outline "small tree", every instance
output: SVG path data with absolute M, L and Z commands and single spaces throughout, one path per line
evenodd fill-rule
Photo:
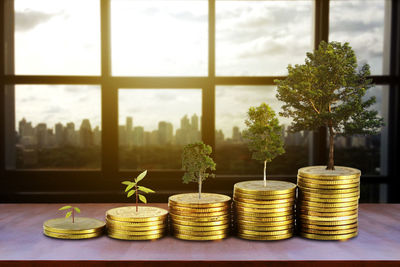
M 123 181 L 122 184 L 126 185 L 125 193 L 126 192 L 127 192 L 127 196 L 128 198 L 135 194 L 136 198 L 136 212 L 138 212 L 138 204 L 139 200 L 143 202 L 143 203 L 147 203 L 147 198 L 143 195 L 139 194 L 139 190 L 140 191 L 144 193 L 154 193 L 156 192 L 151 189 L 147 188 L 143 186 L 139 186 L 138 183 L 142 180 L 143 180 L 147 173 L 147 169 L 145 171 L 139 174 L 134 180 L 135 181 Z
M 322 41 L 315 53 L 307 53 L 307 57 L 303 65 L 288 66 L 288 77 L 282 81 L 276 80 L 278 87 L 277 98 L 285 103 L 282 108 L 281 116 L 292 117 L 293 121 L 289 130 L 293 132 L 303 130 L 315 130 L 322 126 L 329 129 L 329 157 L 327 165 L 327 170 L 334 170 L 334 136 L 338 134 L 374 134 L 383 124 L 382 118 L 377 117 L 378 111 L 367 109 L 376 102 L 375 97 L 363 99 L 367 90 L 371 87 L 371 80 L 367 78 L 370 74 L 369 65 L 365 64 L 357 71 L 357 62 L 355 54 L 348 43 L 331 42 L 327 43 Z
M 201 199 L 202 182 L 209 177 L 214 177 L 214 174 L 207 173 L 207 169 L 215 170 L 216 165 L 211 157 L 208 156 L 213 152 L 211 146 L 207 145 L 202 142 L 196 142 L 198 143 L 189 144 L 185 146 L 183 150 L 182 161 L 182 165 L 185 172 L 183 179 L 183 183 L 196 182 L 198 183 L 199 199 Z
M 248 117 L 245 122 L 245 123 L 248 128 L 243 132 L 243 136 L 248 142 L 248 146 L 251 151 L 253 151 L 252 158 L 264 162 L 264 187 L 266 187 L 266 164 L 271 161 L 277 156 L 283 154 L 285 151 L 283 147 L 283 140 L 281 135 L 282 129 L 274 112 L 267 104 L 263 103 L 257 107 L 250 107 L 248 113 L 247 112 Z
M 59 209 L 60 210 L 70 210 L 66 213 L 65 218 L 70 218 L 68 217 L 72 216 L 72 223 L 74 223 L 75 219 L 75 212 L 79 213 L 81 212 L 79 208 L 78 207 L 68 206 L 64 206 Z

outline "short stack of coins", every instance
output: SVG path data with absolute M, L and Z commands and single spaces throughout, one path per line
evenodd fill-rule
M 298 174 L 298 187 L 297 222 L 298 230 L 300 235 L 307 238 L 321 240 L 345 240 L 357 236 L 358 232 L 358 204 L 360 193 L 360 177 L 361 173 L 358 169 L 336 166 L 334 170 L 326 170 L 326 166 L 313 166 L 299 169 Z
M 225 195 L 209 193 L 202 193 L 200 199 L 198 193 L 189 193 L 187 194 L 180 194 L 169 197 L 169 211 L 170 215 L 172 232 L 176 238 L 187 240 L 219 240 L 228 237 L 230 232 L 230 197 Z
M 51 219 L 44 222 L 43 227 L 43 233 L 47 236 L 55 238 L 64 239 L 85 239 L 97 237 L 101 236 L 104 232 L 105 224 L 104 222 L 96 219 L 90 218 L 80 217 L 76 217 L 73 222 L 71 218 L 61 218 Z
M 292 237 L 294 232 L 294 223 L 295 219 L 294 208 L 296 189 L 296 185 L 290 182 L 278 181 L 266 181 L 266 184 L 262 181 L 247 181 L 234 184 L 234 201 L 235 227 L 237 231 L 237 235 L 242 238 L 252 240 L 277 240 L 286 239 Z
M 122 207 L 111 209 L 106 212 L 106 219 L 108 236 L 116 239 L 129 240 L 152 240 L 162 238 L 166 233 L 167 229 L 168 211 L 162 208 L 146 206 L 139 206 L 137 210 L 135 206 L 131 206 L 127 207 Z

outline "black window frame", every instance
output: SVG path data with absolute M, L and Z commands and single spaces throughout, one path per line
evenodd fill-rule
M 110 24 L 110 0 L 100 0 L 101 54 L 101 76 L 11 75 L 6 73 L 6 59 L 10 50 L 6 51 L 6 40 L 9 48 L 14 31 L 12 23 L 7 23 L 13 20 L 13 0 L 4 0 L 0 5 L 0 20 L 3 24 L 0 28 L 0 79 L 0 202 L 109 202 L 126 201 L 119 182 L 129 176 L 137 175 L 140 171 L 120 171 L 118 159 L 118 90 L 125 88 L 194 88 L 202 90 L 202 116 L 201 125 L 203 141 L 215 148 L 215 87 L 226 85 L 274 85 L 274 80 L 284 78 L 284 76 L 242 77 L 215 76 L 215 0 L 208 0 L 208 76 L 202 77 L 119 77 L 111 75 Z M 102 126 L 101 165 L 100 170 L 87 171 L 73 170 L 6 170 L 6 117 L 5 98 L 6 86 L 19 84 L 74 84 L 101 85 L 101 120 Z M 400 186 L 398 161 L 399 145 L 397 138 L 399 131 L 399 53 L 399 3 L 391 0 L 391 28 L 390 75 L 371 76 L 375 85 L 389 85 L 389 107 L 388 174 L 372 176 L 363 175 L 361 180 L 362 186 L 368 184 L 387 184 L 389 188 L 389 202 L 400 202 L 400 196 L 394 190 Z M 176 170 L 159 170 L 151 172 L 153 188 L 158 192 L 150 201 L 165 202 L 168 196 L 176 193 L 192 190 L 191 186 L 186 186 L 181 183 L 182 171 Z M 314 49 L 323 40 L 328 41 L 329 33 L 329 0 L 314 0 Z M 233 184 L 252 176 L 220 175 L 216 179 L 205 184 L 205 190 L 232 195 Z M 327 152 L 327 133 L 325 127 L 313 133 L 313 164 L 325 165 Z M 296 175 L 273 175 L 273 179 L 296 181 Z

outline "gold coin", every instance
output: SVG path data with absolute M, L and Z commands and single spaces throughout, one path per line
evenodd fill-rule
M 142 235 L 144 236 L 138 235 L 129 235 L 113 233 L 108 233 L 108 236 L 115 239 L 128 240 L 151 240 L 158 239 L 164 236 L 164 233 L 160 234 L 150 235 Z
M 277 200 L 264 200 L 250 199 L 234 196 L 234 201 L 239 202 L 250 203 L 257 204 L 270 205 L 271 207 L 276 206 L 276 207 L 283 206 L 288 206 L 293 205 L 293 204 L 295 200 L 294 198 Z
M 310 220 L 315 221 L 338 221 L 349 220 L 354 219 L 358 217 L 358 216 L 357 212 L 356 214 L 346 216 L 342 216 L 328 217 L 316 216 L 300 214 L 298 217 L 302 219 Z
M 230 228 L 230 225 L 228 224 L 213 226 L 190 226 L 175 224 L 173 224 L 173 228 L 178 230 L 187 231 L 191 231 L 195 232 L 202 231 L 200 232 L 211 231 L 226 230 Z
M 220 240 L 226 238 L 230 235 L 228 234 L 224 234 L 208 236 L 199 236 L 187 235 L 178 233 L 174 233 L 174 237 L 178 238 L 179 239 L 188 240 L 199 241 L 203 241 Z
M 274 231 L 281 230 L 294 229 L 294 224 L 290 224 L 278 226 L 256 226 L 244 224 L 238 223 L 237 227 L 239 231 L 241 229 L 245 230 L 260 231 Z
M 356 223 L 358 222 L 358 218 L 351 219 L 347 220 L 329 221 L 324 221 L 308 220 L 303 218 L 299 218 L 301 219 L 298 219 L 298 223 L 304 225 L 312 225 L 327 226 L 331 226 L 346 225 Z
M 267 213 L 271 213 L 288 212 L 292 212 L 294 211 L 294 207 L 289 207 L 272 209 L 254 208 L 247 207 L 243 207 L 239 205 L 236 205 L 235 209 L 238 211 L 245 212 L 254 212 Z
M 319 189 L 345 189 L 354 188 L 358 188 L 360 187 L 360 183 L 359 182 L 350 184 L 329 185 L 324 185 L 312 183 L 305 183 L 301 181 L 299 181 L 298 184 L 299 186 L 308 188 Z
M 325 195 L 345 194 L 349 193 L 360 192 L 360 188 L 359 187 L 344 189 L 320 189 L 310 188 L 299 186 L 298 185 L 299 191 L 298 189 L 299 193 L 307 192 L 310 193 L 315 193 Z
M 257 212 L 253 212 L 241 211 L 237 210 L 235 213 L 235 215 L 239 216 L 258 217 L 264 218 L 267 217 L 279 217 L 293 215 L 294 213 L 294 211 L 293 210 L 289 211 L 273 213 L 267 212 L 269 213 Z
M 358 212 L 357 208 L 356 210 L 347 211 L 339 212 L 330 212 L 332 213 L 324 212 L 320 212 L 306 211 L 302 210 L 298 211 L 298 214 L 309 215 L 313 216 L 330 217 L 346 216 L 353 215 L 358 213 Z
M 106 218 L 107 225 L 108 224 L 115 226 L 113 225 L 115 225 L 127 227 L 142 227 L 157 226 L 161 226 L 167 224 L 167 217 L 166 217 L 161 220 L 145 222 L 135 222 L 119 221 L 113 220 Z
M 159 230 L 167 228 L 167 224 L 163 224 L 151 226 L 138 227 L 136 226 L 128 226 L 112 224 L 107 224 L 107 228 L 110 229 L 116 229 L 130 231 L 144 231 Z
M 315 202 L 324 203 L 335 203 L 352 202 L 360 200 L 358 196 L 349 198 L 343 198 L 339 199 L 331 198 L 325 198 L 325 199 L 313 197 L 303 196 L 299 196 L 299 200 L 301 201 L 303 200 Z
M 298 207 L 298 210 L 301 211 L 311 211 L 325 213 L 337 212 L 352 211 L 358 209 L 358 204 L 355 205 L 346 207 L 336 207 L 330 208 L 307 206 L 303 205 Z
M 347 180 L 341 179 L 343 180 L 320 180 L 316 179 L 304 178 L 300 176 L 298 176 L 298 182 L 303 182 L 301 183 L 307 184 L 311 183 L 311 184 L 330 185 L 342 185 L 358 183 L 360 182 L 360 178 L 346 179 Z
M 186 221 L 206 222 L 211 222 L 225 220 L 230 218 L 230 215 L 225 213 L 223 215 L 205 216 L 189 216 L 173 214 L 171 213 L 170 215 L 171 219 L 176 220 L 174 219 Z
M 298 206 L 301 208 L 305 206 L 319 207 L 324 208 L 339 208 L 353 206 L 358 205 L 358 199 L 357 201 L 338 203 L 323 203 L 310 201 L 304 200 L 299 200 Z
M 240 229 L 239 228 L 238 233 L 248 235 L 255 235 L 266 236 L 264 235 L 272 236 L 283 235 L 287 234 L 291 234 L 293 233 L 293 229 L 289 229 L 273 231 L 258 231 L 250 230 Z
M 271 227 L 289 225 L 294 225 L 294 219 L 282 221 L 264 222 L 254 221 L 250 221 L 242 219 L 238 219 L 237 222 L 238 225 L 254 226 L 261 227 Z
M 199 231 L 193 232 L 195 231 L 190 231 L 178 229 L 174 229 L 173 232 L 175 234 L 179 234 L 191 236 L 211 236 L 222 235 L 226 235 L 230 233 L 230 228 L 222 230 L 204 231 Z
M 165 229 L 154 230 L 140 231 L 130 231 L 118 229 L 110 228 L 108 228 L 107 231 L 109 233 L 120 235 L 137 235 L 142 236 L 155 235 L 162 234 L 166 232 Z
M 282 235 L 271 236 L 265 235 L 252 235 L 240 234 L 239 232 L 238 237 L 249 240 L 261 240 L 265 241 L 280 240 L 291 238 L 293 235 L 293 233 L 286 234 Z
M 260 222 L 277 222 L 291 220 L 295 217 L 293 215 L 276 217 L 262 217 L 246 216 L 239 214 L 237 214 L 237 218 L 241 220 L 247 221 Z
M 234 186 L 234 191 L 239 193 L 240 192 L 245 194 L 262 195 L 276 195 L 289 194 L 294 192 L 296 188 L 296 185 L 292 183 L 283 181 L 267 180 L 266 183 L 266 187 L 263 180 L 257 180 L 255 181 L 247 181 L 236 183 Z
M 156 207 L 146 206 L 138 206 L 138 213 L 135 206 L 129 206 L 127 207 L 122 207 L 111 209 L 106 212 L 106 218 L 117 221 L 136 222 L 145 222 L 158 221 L 162 220 L 167 217 L 168 211 L 164 209 Z
M 330 179 L 334 178 L 339 179 L 347 179 L 361 176 L 361 171 L 357 169 L 347 167 L 339 166 L 335 166 L 335 170 L 326 170 L 326 166 L 311 166 L 307 167 L 301 168 L 298 171 L 298 175 L 305 177 L 311 178 L 322 179 Z
M 293 209 L 294 203 L 294 201 L 292 202 L 281 204 L 272 204 L 274 205 L 268 204 L 257 204 L 242 202 L 234 201 L 234 206 L 248 208 L 267 209 Z
M 196 226 L 201 226 L 206 227 L 211 226 L 215 226 L 228 224 L 232 221 L 228 218 L 223 220 L 218 221 L 204 222 L 189 221 L 183 220 L 173 219 L 172 222 L 173 225 L 177 225 Z
M 306 233 L 310 233 L 324 235 L 335 235 L 348 234 L 353 233 L 358 231 L 358 228 L 354 228 L 339 230 L 332 230 L 328 231 L 312 229 L 308 228 L 301 228 L 301 230 L 299 231 Z
M 348 234 L 336 235 L 321 235 L 309 233 L 300 232 L 300 236 L 311 239 L 322 240 L 345 240 L 349 239 L 358 235 L 358 231 L 353 233 Z
M 312 229 L 328 231 L 343 230 L 355 228 L 359 227 L 357 222 L 355 223 L 343 225 L 329 226 L 322 226 L 318 225 L 306 224 L 298 223 L 299 228 L 302 229 Z
M 50 232 L 64 234 L 86 234 L 104 231 L 105 223 L 106 222 L 92 218 L 80 217 L 76 217 L 73 224 L 71 218 L 60 218 L 52 219 L 48 220 L 43 223 L 43 228 Z
M 195 218 L 204 218 L 222 216 L 228 216 L 229 214 L 229 210 L 225 211 L 218 212 L 200 213 L 182 212 L 183 211 L 170 210 L 170 215 L 179 216 L 185 216 Z
M 190 208 L 186 207 L 172 206 L 172 205 L 169 207 L 171 212 L 175 213 L 177 210 L 177 212 L 196 213 L 205 213 L 222 212 L 226 212 L 230 208 L 228 205 L 219 207 L 209 208 Z
M 218 207 L 228 205 L 231 198 L 228 196 L 219 194 L 209 193 L 202 193 L 200 200 L 198 193 L 187 193 L 183 194 L 179 194 L 175 195 L 169 197 L 168 201 L 170 205 L 194 208 L 194 207 L 205 208 Z
M 98 232 L 83 234 L 79 234 L 57 233 L 49 231 L 44 229 L 43 232 L 46 236 L 61 239 L 83 239 L 94 238 L 102 235 L 103 232 Z
M 280 195 L 260 195 L 246 194 L 235 191 L 233 195 L 234 198 L 241 198 L 259 200 L 266 200 L 270 201 L 279 200 L 284 200 L 296 198 L 294 193 L 290 194 Z
M 322 194 L 306 192 L 300 192 L 299 190 L 299 196 L 310 197 L 318 198 L 323 199 L 327 199 L 325 198 L 332 199 L 338 199 L 354 197 L 359 197 L 360 195 L 360 193 L 358 191 L 356 192 L 344 194 Z

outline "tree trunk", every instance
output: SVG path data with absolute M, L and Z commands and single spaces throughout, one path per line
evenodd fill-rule
M 264 161 L 264 187 L 268 186 L 267 185 L 266 180 L 266 161 Z
M 329 129 L 329 154 L 328 163 L 326 169 L 329 170 L 334 170 L 334 135 L 335 135 L 332 124 L 330 123 L 328 127 Z
M 74 214 L 75 216 L 74 212 L 74 208 L 72 208 L 72 221 L 74 224 L 74 216 L 75 218 Z
M 135 189 L 136 193 L 135 191 L 136 197 L 136 212 L 138 212 L 138 192 L 137 185 L 135 185 Z
M 202 181 L 200 173 L 199 174 L 198 180 L 199 190 L 199 199 L 201 199 L 201 195 L 202 185 Z

